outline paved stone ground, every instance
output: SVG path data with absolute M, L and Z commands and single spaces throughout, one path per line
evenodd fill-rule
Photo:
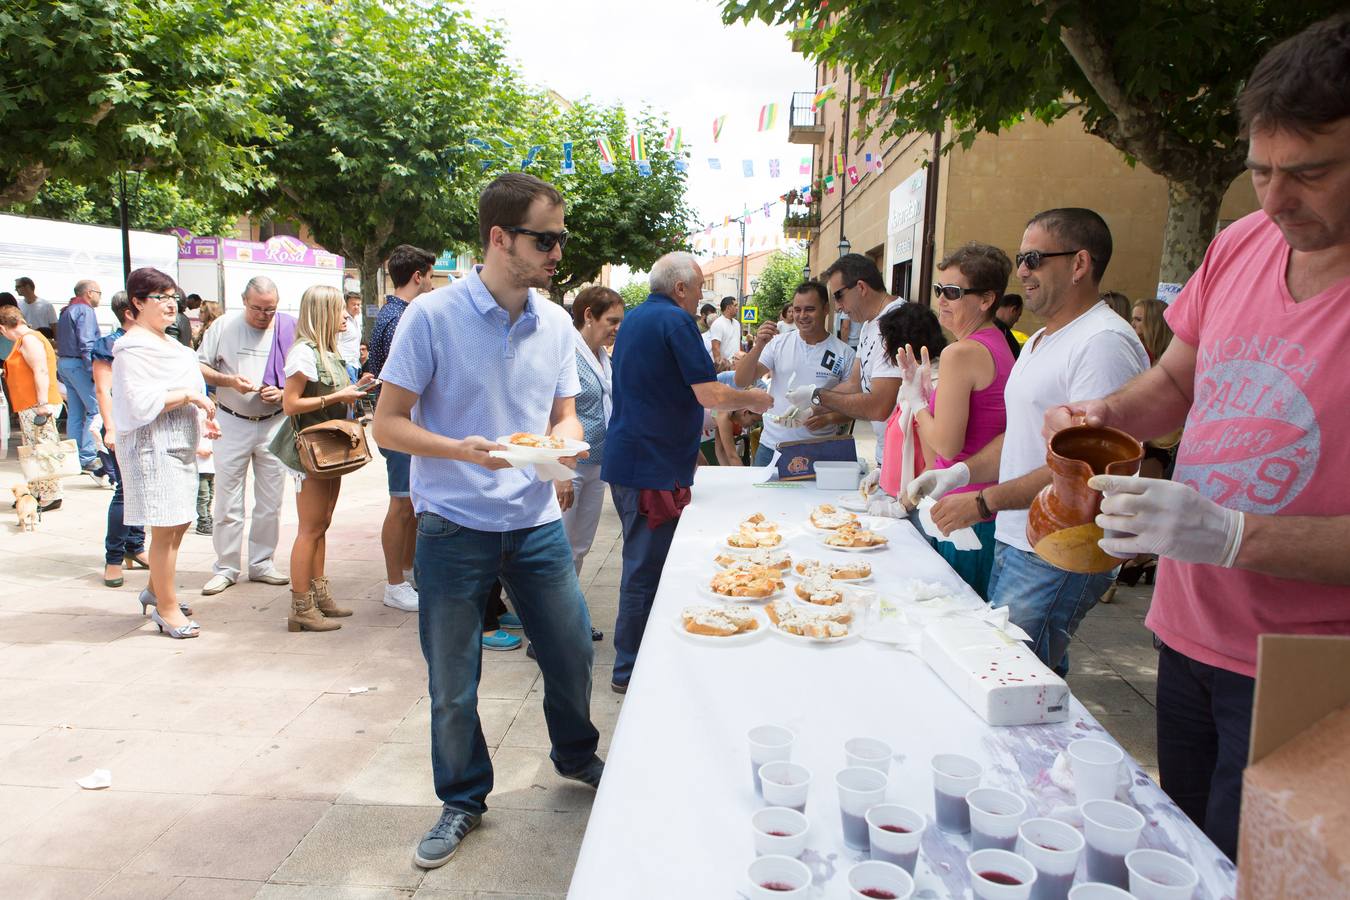
M 538 669 L 521 651 L 485 654 L 480 709 L 497 776 L 489 816 L 450 865 L 428 873 L 412 865 L 412 846 L 439 813 L 431 778 L 425 673 L 414 616 L 383 607 L 379 528 L 385 506 L 383 466 L 373 465 L 346 479 L 327 544 L 335 596 L 357 610 L 338 633 L 287 633 L 288 589 L 244 582 L 211 599 L 198 595 L 213 560 L 210 538 L 187 534 L 176 582 L 204 630 L 199 639 L 177 643 L 157 634 L 134 599 L 147 580 L 144 571 L 127 572 L 125 587 L 111 591 L 101 584 L 103 521 L 109 494 L 86 480 L 69 482 L 64 509 L 46 516 L 37 534 L 20 534 L 4 503 L 0 509 L 0 786 L 0 897 L 31 898 L 439 898 L 558 897 L 565 893 L 586 823 L 592 792 L 555 776 L 548 760 Z M 1073 690 L 1143 765 L 1156 766 L 1153 721 L 1156 661 L 1142 623 L 1150 591 L 1122 589 L 1118 601 L 1089 615 L 1073 647 Z M 594 621 L 607 635 L 597 648 L 592 711 L 606 750 L 622 701 L 608 690 L 620 563 L 617 518 L 609 506 L 582 577 Z M 112 770 L 112 789 L 84 792 L 74 782 L 99 767 Z M 288 491 L 278 563 L 285 570 L 296 514 Z M 0 466 L 0 486 L 20 480 L 13 452 Z

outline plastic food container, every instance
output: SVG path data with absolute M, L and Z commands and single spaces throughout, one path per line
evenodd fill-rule
M 815 485 L 818 490 L 851 491 L 858 489 L 861 475 L 861 468 L 856 461 L 818 461 L 813 465 L 816 477 Z

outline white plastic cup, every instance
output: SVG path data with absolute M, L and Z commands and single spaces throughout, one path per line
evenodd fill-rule
M 844 747 L 847 767 L 864 767 L 873 768 L 884 773 L 888 773 L 892 755 L 892 748 L 884 742 L 871 738 L 853 738 L 846 741 Z
M 1092 800 L 1112 800 L 1116 797 L 1120 766 L 1124 759 L 1124 753 L 1118 745 L 1095 739 L 1079 739 L 1068 744 L 1067 752 L 1074 781 L 1076 800 L 1079 805 Z
M 1074 878 L 1085 844 L 1082 834 L 1075 828 L 1059 820 L 1047 818 L 1032 818 L 1021 822 L 1016 852 L 1034 865 L 1038 874 L 1031 900 L 1067 900 Z
M 1130 879 L 1125 862 L 1125 856 L 1136 847 L 1145 822 L 1144 817 L 1132 807 L 1112 800 L 1093 800 L 1081 805 L 1086 843 L 1086 872 L 1089 880 L 1126 888 Z
M 790 729 L 775 725 L 761 725 L 749 730 L 747 735 L 755 793 L 762 796 L 762 790 L 759 774 L 759 768 L 766 763 L 790 759 L 795 735 Z
M 760 769 L 758 774 L 762 789 L 762 795 L 766 806 L 790 808 L 800 813 L 804 813 L 812 776 L 810 770 L 798 764 L 784 761 L 766 763 Z
M 807 866 L 798 860 L 784 856 L 764 856 L 751 863 L 747 870 L 752 900 L 783 900 L 787 898 L 802 900 L 808 896 L 811 884 L 811 873 Z
M 771 807 L 757 811 L 751 818 L 755 849 L 757 856 L 770 856 L 774 855 L 798 858 L 805 849 L 809 822 L 803 814 L 793 809 L 782 807 Z
M 847 876 L 851 900 L 870 900 L 870 898 L 883 898 L 883 900 L 910 900 L 915 890 L 915 885 L 910 873 L 891 863 L 872 860 L 859 863 L 851 868 Z
M 1134 896 L 1126 890 L 1102 883 L 1092 882 L 1077 885 L 1069 891 L 1069 900 L 1137 900 Z
M 912 876 L 915 871 L 919 852 L 927 824 L 927 818 L 917 810 L 897 804 L 880 804 L 868 810 L 864 818 L 868 825 L 871 859 L 897 865 Z
M 840 770 L 835 779 L 838 791 L 844 844 L 853 850 L 870 851 L 868 827 L 865 817 L 868 810 L 884 802 L 888 779 L 886 774 L 868 767 L 851 767 Z
M 1009 851 L 994 849 L 973 851 L 967 858 L 967 867 L 976 900 L 1029 900 L 1037 875 L 1035 867 L 1025 859 Z M 1008 879 L 1017 883 L 1007 883 L 1002 879 Z
M 1015 849 L 1019 827 L 1027 811 L 1027 804 L 1022 798 L 1010 792 L 995 788 L 977 788 L 966 795 L 971 823 L 971 845 L 973 850 L 993 848 L 1011 851 Z
M 1129 875 L 1129 890 L 1140 900 L 1191 900 L 1199 880 L 1198 872 L 1188 862 L 1172 854 L 1152 849 L 1140 849 L 1128 853 L 1125 860 Z
M 969 808 L 965 798 L 968 793 L 978 787 L 982 774 L 982 766 L 974 760 L 957 754 L 937 754 L 932 760 L 935 796 L 935 820 L 939 829 L 953 833 L 966 833 L 970 831 Z

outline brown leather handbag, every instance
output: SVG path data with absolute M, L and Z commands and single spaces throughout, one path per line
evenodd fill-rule
M 363 426 L 356 421 L 337 419 L 311 425 L 297 432 L 295 436 L 295 446 L 301 464 L 308 476 L 319 479 L 335 479 L 361 468 L 372 458 Z

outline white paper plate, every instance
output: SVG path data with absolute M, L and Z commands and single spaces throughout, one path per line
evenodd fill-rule
M 845 547 L 832 545 L 825 543 L 824 537 L 818 540 L 820 546 L 827 550 L 832 551 L 850 553 L 862 553 L 871 552 L 884 549 L 889 547 L 889 542 L 882 544 L 866 547 Z
M 511 444 L 508 435 L 496 438 L 497 442 L 509 448 L 513 452 L 538 457 L 545 460 L 554 460 L 575 455 L 581 451 L 589 451 L 590 445 L 586 442 L 567 438 L 563 438 L 565 448 L 559 450 L 537 447 L 528 447 Z
M 856 620 L 849 625 L 850 630 L 849 634 L 843 636 L 830 638 L 816 638 L 798 635 L 781 630 L 775 624 L 770 623 L 769 628 L 778 636 L 792 643 L 821 646 L 839 644 L 852 641 L 859 638 L 858 624 Z
M 852 493 L 842 494 L 838 496 L 833 504 L 847 511 L 861 514 L 866 512 L 867 508 L 867 502 L 857 491 Z
M 712 590 L 710 584 L 706 583 L 700 585 L 700 593 L 709 598 L 721 602 L 735 604 L 739 603 L 750 604 L 762 604 L 783 597 L 787 591 L 787 588 L 781 589 L 766 597 L 741 597 L 729 596 L 717 593 Z
M 871 574 L 857 578 L 832 578 L 832 581 L 841 584 L 858 584 L 870 581 L 875 573 L 874 570 Z M 799 572 L 796 567 L 796 562 L 790 567 L 790 573 L 798 578 L 803 579 L 810 577 Z M 826 565 L 830 565 L 830 563 L 820 560 L 811 560 Z M 829 549 L 837 549 L 832 547 Z
M 737 646 L 747 644 L 761 639 L 768 628 L 768 623 L 762 618 L 758 618 L 758 627 L 752 631 L 742 632 L 729 636 L 717 636 L 694 634 L 685 630 L 682 615 L 677 615 L 671 624 L 673 628 L 678 634 L 695 643 L 711 646 Z

